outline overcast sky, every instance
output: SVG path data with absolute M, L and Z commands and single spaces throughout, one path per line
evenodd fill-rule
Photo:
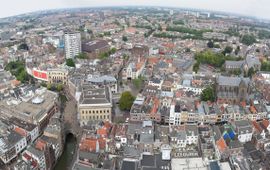
M 270 0 L 6 0 L 2 2 L 0 8 L 0 18 L 6 17 L 33 11 L 51 9 L 64 8 L 85 7 L 108 6 L 120 6 L 127 5 L 132 6 L 136 5 L 157 6 L 161 6 L 184 7 L 193 8 L 206 9 L 218 11 L 223 11 L 230 12 L 263 18 L 270 19 Z

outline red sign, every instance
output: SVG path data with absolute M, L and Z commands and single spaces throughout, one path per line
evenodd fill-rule
M 36 71 L 38 70 L 33 70 L 33 76 L 38 79 L 47 80 L 48 78 L 47 73 L 46 72 Z

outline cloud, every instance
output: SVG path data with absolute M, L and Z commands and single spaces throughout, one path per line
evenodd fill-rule
M 240 14 L 249 15 L 270 19 L 270 15 L 269 11 L 270 1 L 268 0 L 165 0 L 128 0 L 9 0 L 4 3 L 3 2 L 0 8 L 0 17 L 4 17 L 13 15 L 40 10 L 52 9 L 63 8 L 86 7 L 107 6 L 132 6 L 136 5 L 157 6 L 185 7 L 191 8 L 195 8 L 211 10 L 220 11 L 231 12 Z

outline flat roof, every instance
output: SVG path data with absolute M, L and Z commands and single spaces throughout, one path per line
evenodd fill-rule
M 33 123 L 33 121 L 38 121 L 42 119 L 48 111 L 52 108 L 55 103 L 57 99 L 58 94 L 54 92 L 45 89 L 44 93 L 38 94 L 36 94 L 29 100 L 25 102 L 14 98 L 10 98 L 5 100 L 0 101 L 1 113 L 2 113 L 8 116 L 13 116 L 19 119 L 21 119 L 27 122 Z M 38 96 L 39 96 L 43 98 L 45 100 L 41 103 L 37 104 L 33 104 L 31 99 L 32 99 Z
M 111 104 L 110 93 L 108 88 L 106 87 L 102 88 L 84 87 L 82 89 L 82 93 L 80 99 L 80 104 Z
M 172 170 L 208 170 L 207 166 L 204 163 L 202 158 L 174 158 L 171 160 L 171 164 Z

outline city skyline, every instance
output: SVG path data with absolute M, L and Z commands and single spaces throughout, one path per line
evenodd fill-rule
M 23 1 L 17 0 L 6 1 L 4 5 L 0 7 L 0 18 L 3 18 L 22 14 L 32 12 L 43 10 L 57 9 L 68 8 L 91 7 L 114 6 L 161 6 L 168 7 L 191 8 L 202 9 L 214 11 L 227 12 L 244 15 L 257 17 L 264 19 L 270 19 L 270 15 L 268 11 L 267 7 L 270 6 L 270 2 L 266 0 L 229 0 L 225 1 L 205 0 L 201 1 L 195 0 L 169 0 L 165 2 L 160 0 L 151 1 L 141 0 L 135 1 L 114 0 L 113 2 L 108 0 L 96 1 L 98 0 L 79 0 L 75 2 L 74 0 L 51 0 L 41 1 L 27 0 Z M 20 9 L 16 8 L 20 6 Z

